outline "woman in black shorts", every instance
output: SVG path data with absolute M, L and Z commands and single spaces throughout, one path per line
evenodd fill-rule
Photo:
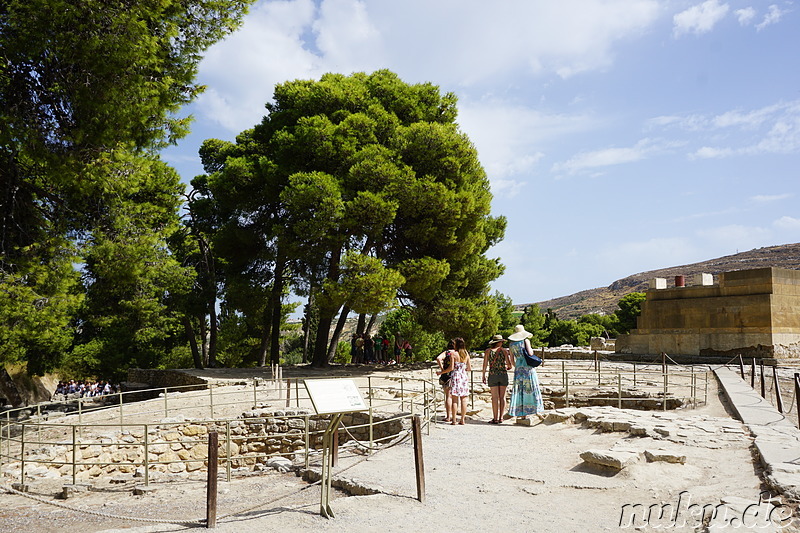
M 442 387 L 445 400 L 445 414 L 446 412 L 445 422 L 450 422 L 450 415 L 452 403 L 452 398 L 450 392 L 450 382 L 451 374 L 450 372 L 444 373 L 443 370 L 451 366 L 451 360 L 454 352 L 455 344 L 453 340 L 449 341 L 445 350 L 436 357 L 436 361 L 439 367 L 437 374 Z
M 489 423 L 496 424 L 502 423 L 503 419 L 503 414 L 506 408 L 506 390 L 509 383 L 507 371 L 513 368 L 513 363 L 509 350 L 503 347 L 504 338 L 500 335 L 494 335 L 490 341 L 489 346 L 485 351 L 483 360 L 482 377 L 482 382 L 490 386 L 493 415 L 493 420 Z M 487 367 L 488 369 L 488 384 L 487 381 Z

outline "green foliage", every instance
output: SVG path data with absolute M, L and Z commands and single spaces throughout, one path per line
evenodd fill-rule
M 411 344 L 415 362 L 430 360 L 440 353 L 446 344 L 445 337 L 439 332 L 429 333 L 415 318 L 411 310 L 404 308 L 399 308 L 388 313 L 379 330 L 380 335 L 388 337 L 391 341 L 390 350 L 393 350 L 396 335 L 407 341 Z
M 488 181 L 473 146 L 456 124 L 455 97 L 428 83 L 411 85 L 403 82 L 393 73 L 383 70 L 368 74 L 325 74 L 319 81 L 297 80 L 278 85 L 262 123 L 240 135 L 234 144 L 209 139 L 200 151 L 208 176 L 196 180 L 197 201 L 203 203 L 219 234 L 215 247 L 226 262 L 227 277 L 242 276 L 256 285 L 291 283 L 295 292 L 315 295 L 318 325 L 313 365 L 327 364 L 328 333 L 337 312 L 343 308 L 362 313 L 378 313 L 397 297 L 414 306 L 419 342 L 424 344 L 422 330 L 455 333 L 469 339 L 481 339 L 495 332 L 499 323 L 496 304 L 488 294 L 488 283 L 502 274 L 503 266 L 483 255 L 504 236 L 505 219 L 489 216 L 491 197 Z M 235 240 L 237 247 L 224 245 Z
M 526 307 L 519 321 L 532 336 L 530 340 L 532 346 L 535 347 L 546 345 L 550 330 L 546 322 L 546 317 L 541 311 L 537 303 Z
M 335 355 L 333 361 L 338 364 L 350 364 L 351 360 L 351 344 L 346 341 L 338 341 Z
M 618 333 L 626 333 L 636 328 L 636 319 L 641 313 L 641 308 L 642 304 L 646 299 L 646 294 L 639 292 L 633 292 L 621 298 L 618 304 L 618 308 L 615 312 L 619 322 Z
M 154 152 L 188 133 L 188 119 L 176 115 L 181 106 L 193 100 L 203 87 L 194 83 L 201 52 L 237 27 L 251 0 L 218 0 L 139 2 L 115 1 L 10 0 L 0 3 L 0 215 L 0 360 L 26 360 L 30 372 L 40 372 L 62 363 L 89 376 L 95 371 L 121 374 L 129 364 L 153 365 L 172 354 L 176 331 L 170 298 L 185 289 L 189 276 L 167 253 L 165 243 L 174 230 L 181 189 L 173 172 L 155 160 Z M 79 274 L 73 265 L 82 268 L 86 299 L 78 282 Z M 61 360 L 75 339 L 77 343 L 67 360 Z
M 498 291 L 496 291 L 492 298 L 495 300 L 498 312 L 499 324 L 498 329 L 498 333 L 506 337 L 514 331 L 514 327 L 518 324 L 517 319 L 514 313 L 514 306 L 511 298 L 506 296 Z

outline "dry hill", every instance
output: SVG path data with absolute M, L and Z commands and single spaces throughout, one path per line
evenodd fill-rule
M 800 270 L 800 243 L 796 243 L 762 248 L 701 262 L 639 273 L 618 280 L 606 287 L 585 290 L 574 294 L 545 301 L 537 302 L 542 310 L 552 308 L 560 319 L 573 319 L 585 314 L 594 313 L 612 314 L 617 308 L 617 303 L 621 297 L 632 292 L 644 292 L 648 287 L 649 280 L 658 277 L 667 278 L 668 286 L 674 285 L 674 276 L 684 275 L 688 286 L 696 273 L 712 273 L 716 284 L 718 275 L 723 272 L 768 267 L 775 267 Z M 515 306 L 521 311 L 528 304 Z

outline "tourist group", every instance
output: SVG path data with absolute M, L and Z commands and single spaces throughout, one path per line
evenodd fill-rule
M 493 413 L 492 424 L 501 424 L 505 417 L 522 420 L 543 410 L 543 402 L 535 368 L 529 364 L 526 356 L 533 357 L 534 353 L 529 340 L 533 335 L 524 329 L 524 325 L 517 325 L 513 334 L 508 336 L 509 346 L 504 348 L 505 339 L 500 335 L 494 335 L 484 353 L 482 373 L 482 380 L 490 387 Z M 469 353 L 466 348 L 464 339 L 459 337 L 451 341 L 443 352 L 436 357 L 439 368 L 438 374 L 445 396 L 446 421 L 453 425 L 465 423 L 469 383 L 468 375 L 472 370 Z M 506 391 L 509 384 L 508 372 L 514 369 L 514 380 L 508 410 L 506 415 Z

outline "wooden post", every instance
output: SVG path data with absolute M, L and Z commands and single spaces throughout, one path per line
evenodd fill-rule
M 755 389 L 755 385 L 756 365 L 756 359 L 752 357 L 751 376 L 751 388 Z
M 743 380 L 745 380 L 745 373 L 744 369 L 743 360 L 741 354 L 738 355 L 738 356 L 740 371 L 742 379 Z
M 594 370 L 597 371 L 599 370 L 598 357 L 597 349 L 596 351 L 595 349 L 593 353 L 594 357 Z
M 208 434 L 208 464 L 207 487 L 207 509 L 206 528 L 216 528 L 217 510 L 217 485 L 218 463 L 218 434 L 215 430 Z
M 777 407 L 780 413 L 783 413 L 783 404 L 777 372 L 776 366 L 772 366 L 775 392 L 776 396 L 776 401 Z
M 417 498 L 419 501 L 424 503 L 425 499 L 425 479 L 421 427 L 420 415 L 414 415 L 412 419 L 412 427 L 414 448 L 414 452 L 416 472 Z
M 760 390 L 762 398 L 766 398 L 765 389 L 764 365 L 763 360 L 762 359 L 760 362 Z

